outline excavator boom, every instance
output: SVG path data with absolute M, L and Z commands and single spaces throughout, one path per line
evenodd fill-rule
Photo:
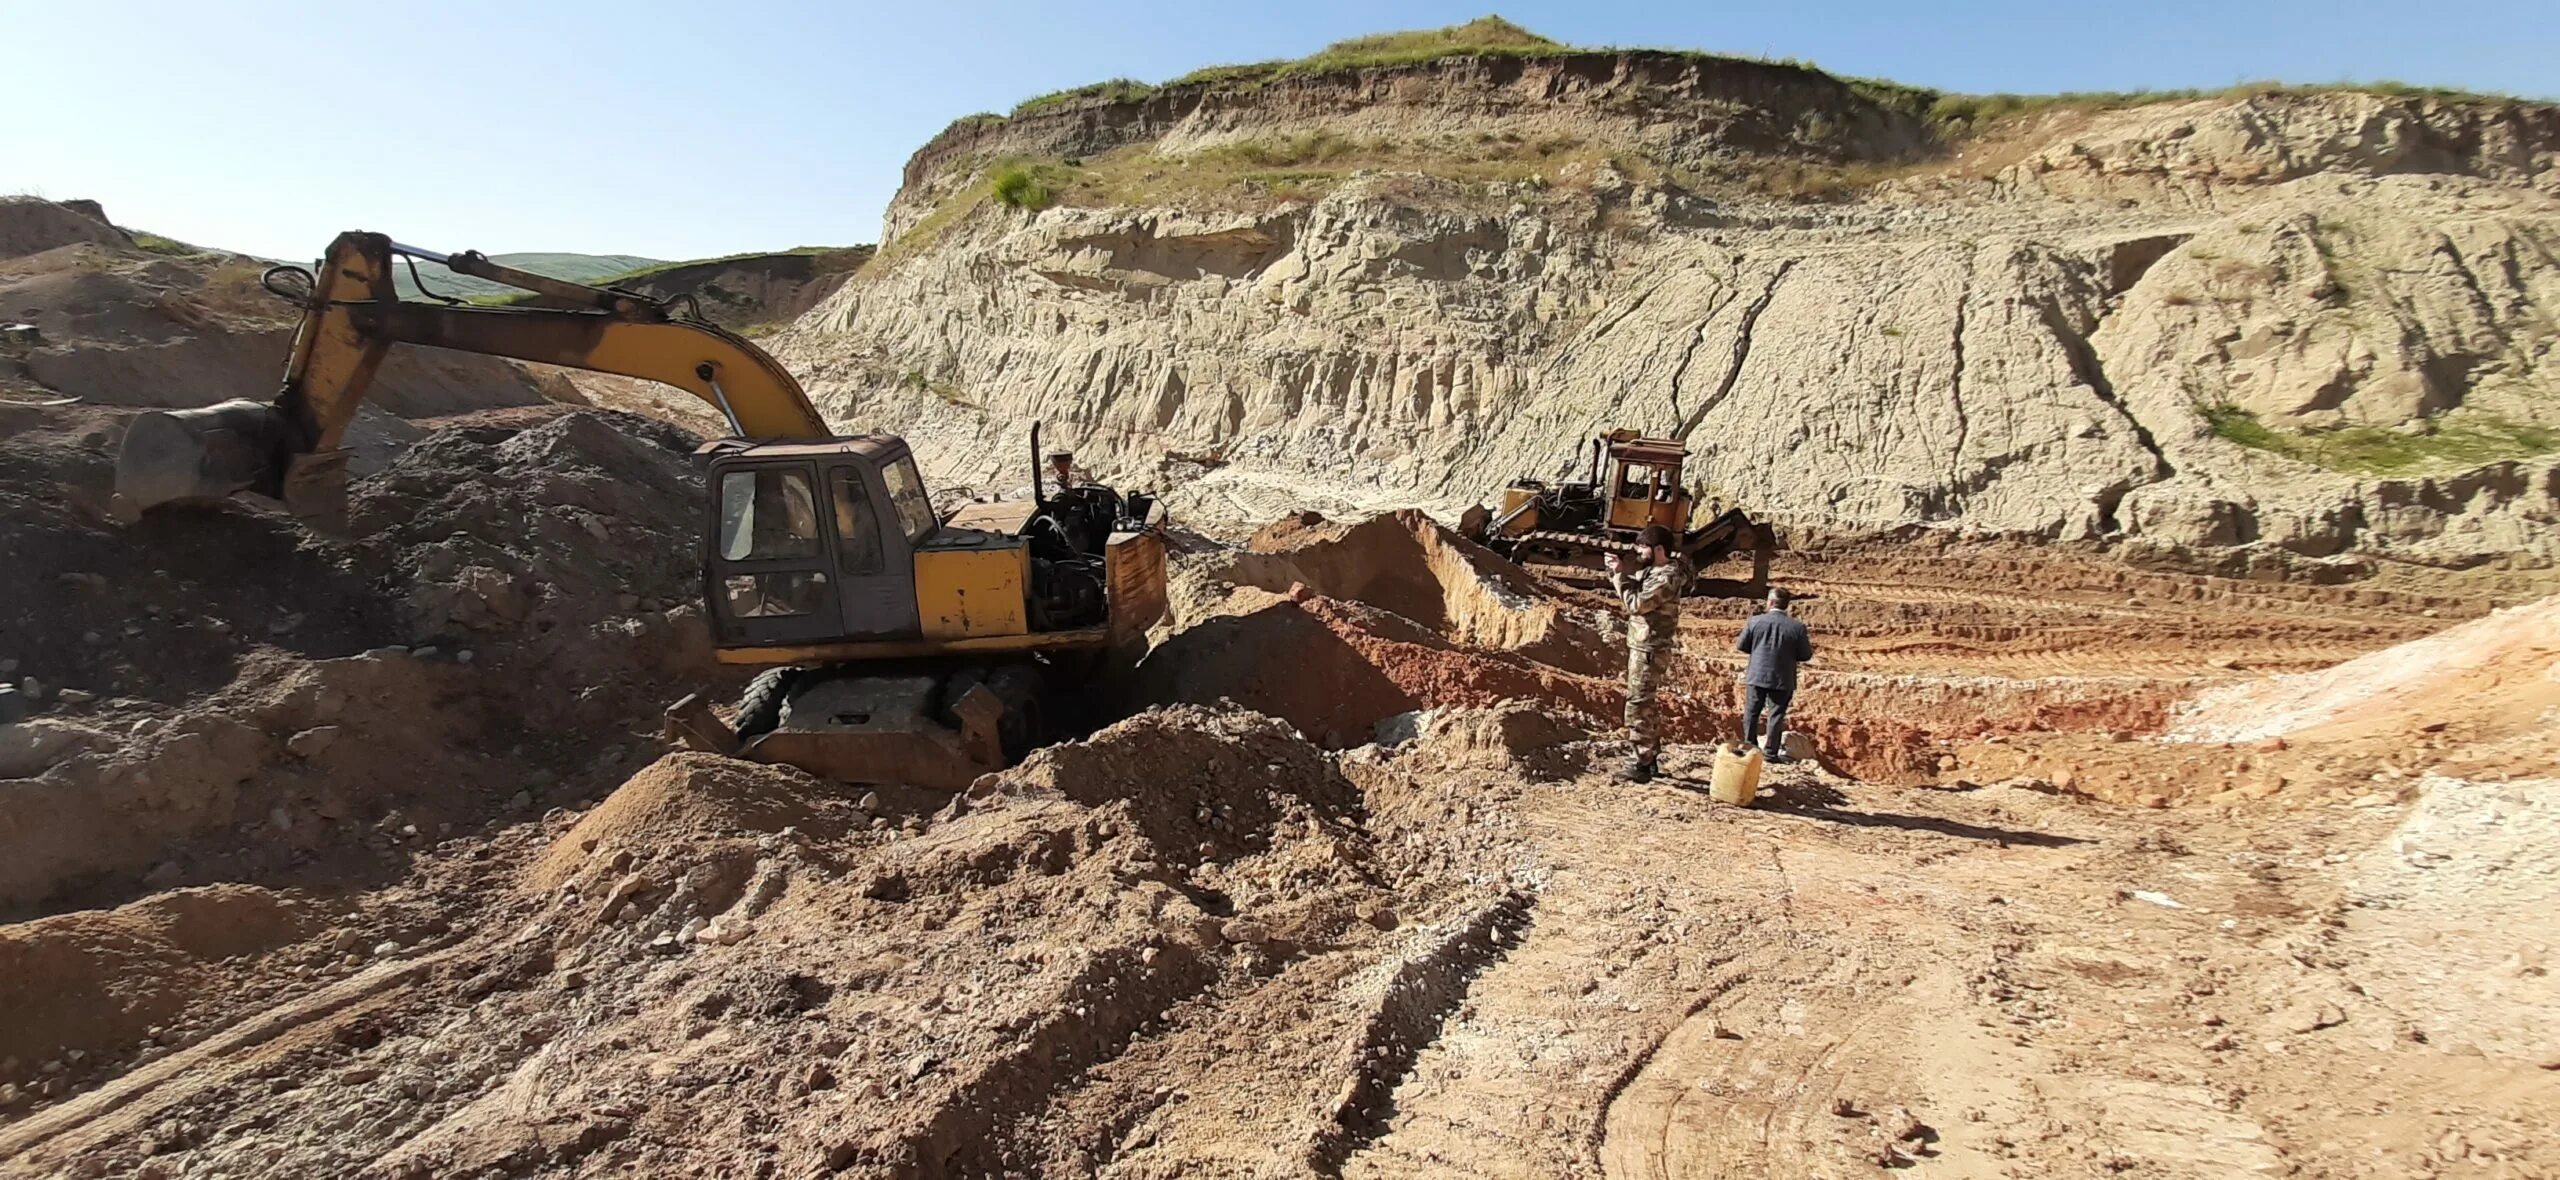
M 270 495 L 324 528 L 343 514 L 344 437 L 385 355 L 394 343 L 437 347 L 649 379 L 685 390 L 716 407 L 737 436 L 758 439 L 816 439 L 830 432 L 792 375 L 754 345 L 704 320 L 672 316 L 664 305 L 629 294 L 516 271 L 471 253 L 448 257 L 397 245 L 385 235 L 351 231 L 336 238 L 306 291 L 282 290 L 283 280 L 303 277 L 292 267 L 268 272 L 268 289 L 295 299 L 305 309 L 280 392 L 271 404 L 240 400 L 203 408 L 141 415 L 130 426 L 116 469 L 116 510 L 129 519 L 162 504 L 222 498 L 243 490 Z M 483 307 L 402 301 L 393 283 L 395 258 L 404 254 L 583 306 L 575 309 Z

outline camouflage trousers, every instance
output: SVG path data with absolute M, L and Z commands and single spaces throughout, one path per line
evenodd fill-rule
M 1643 752 L 1657 751 L 1661 745 L 1657 692 L 1669 654 L 1667 648 L 1630 645 L 1627 669 L 1624 723 L 1635 746 Z

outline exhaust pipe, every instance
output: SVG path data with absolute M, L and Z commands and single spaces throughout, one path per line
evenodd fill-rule
M 1030 426 L 1030 435 L 1032 490 L 1035 507 L 1042 511 L 1047 510 L 1048 502 L 1044 487 L 1040 441 L 1041 425 L 1036 419 Z

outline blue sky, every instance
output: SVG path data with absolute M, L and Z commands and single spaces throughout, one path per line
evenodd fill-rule
M 906 156 L 955 117 L 1114 75 L 1159 81 L 1202 65 L 1301 55 L 1347 35 L 1456 23 L 1493 10 L 1544 35 L 1577 44 L 1680 47 L 1801 58 L 1835 71 L 1979 93 L 2218 86 L 2244 80 L 2390 79 L 2539 96 L 2560 95 L 2560 4 L 2550 0 L 2448 2 L 2169 0 L 2114 4 L 1988 0 L 1698 3 L 1669 0 L 1158 2 L 767 3 L 708 0 L 474 0 L 254 3 L 25 0 L 0 6 L 0 191 L 99 199 L 120 223 L 191 241 L 280 257 L 310 256 L 341 228 L 374 228 L 428 248 L 644 254 L 672 258 L 872 239 Z

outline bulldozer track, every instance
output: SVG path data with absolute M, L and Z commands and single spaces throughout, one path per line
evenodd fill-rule
M 1597 551 L 1618 551 L 1628 553 L 1636 553 L 1636 547 L 1632 543 L 1618 542 L 1592 537 L 1586 534 L 1543 531 L 1532 531 L 1513 538 L 1517 543 L 1536 542 L 1556 544 Z

